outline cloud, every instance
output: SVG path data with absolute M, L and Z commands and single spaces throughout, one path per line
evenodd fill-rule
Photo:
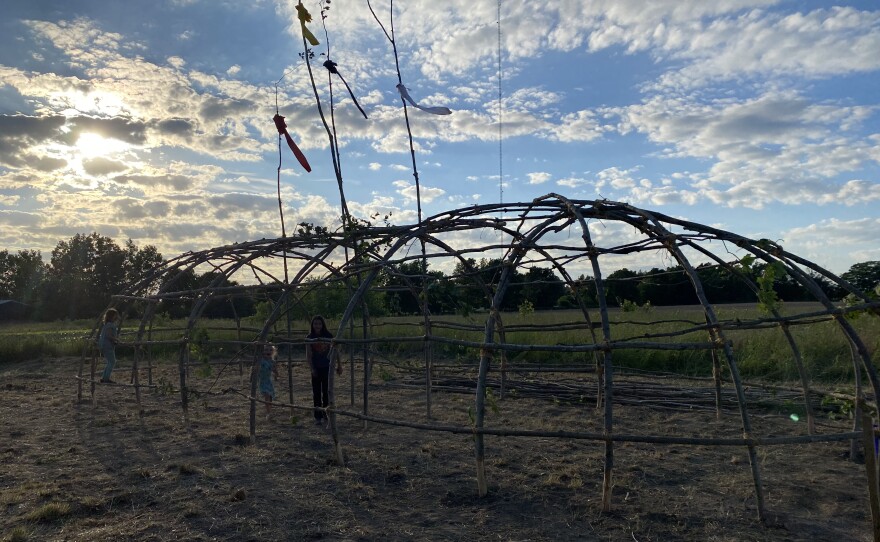
M 813 247 L 818 248 L 829 245 L 835 245 L 839 243 L 847 244 L 872 243 L 876 242 L 876 234 L 880 225 L 880 218 L 865 218 L 850 220 L 832 219 L 824 220 L 816 224 L 791 229 L 783 233 L 783 237 L 789 241 L 811 239 L 818 243 Z M 822 234 L 822 239 L 816 234 Z
M 396 188 L 396 192 L 402 196 L 407 201 L 411 202 L 416 201 L 417 197 L 415 184 L 407 181 L 399 180 L 392 183 Z M 432 202 L 433 200 L 446 194 L 446 191 L 440 188 L 426 186 L 422 184 L 419 191 L 421 198 L 421 202 L 424 204 Z
M 847 268 L 840 269 L 840 262 L 850 261 L 857 262 L 880 260 L 880 249 L 876 242 L 878 228 L 880 228 L 880 218 L 865 218 L 846 220 L 831 218 L 804 226 L 790 229 L 781 233 L 783 245 L 786 249 L 830 269 L 838 269 L 838 273 L 845 272 Z
M 529 184 L 533 185 L 542 184 L 548 181 L 552 178 L 552 174 L 545 172 L 532 172 L 527 174 L 529 180 Z
M 175 175 L 167 174 L 165 175 L 122 175 L 111 178 L 114 181 L 121 184 L 126 184 L 130 183 L 152 188 L 159 187 L 165 187 L 170 188 L 175 191 L 184 191 L 193 187 L 193 180 L 183 175 Z
M 24 167 L 35 157 L 29 150 L 35 145 L 56 139 L 59 133 L 58 131 L 65 121 L 62 117 L 56 117 L 40 118 L 22 115 L 0 115 L 0 163 L 12 167 Z
M 556 184 L 560 186 L 572 189 L 577 189 L 582 187 L 588 184 L 590 182 L 586 179 L 577 177 L 565 177 L 567 178 L 560 179 L 556 181 Z
M 659 87 L 690 88 L 707 82 L 760 75 L 792 75 L 815 78 L 877 70 L 880 66 L 880 56 L 875 54 L 880 48 L 880 13 L 861 11 L 851 7 L 834 7 L 802 13 L 785 14 L 751 11 L 734 18 L 718 19 L 696 30 L 692 39 L 686 42 L 658 42 L 672 58 L 687 61 L 684 68 L 666 73 L 658 82 Z
M 182 58 L 178 56 L 172 56 L 167 59 L 168 64 L 173 67 L 177 69 L 182 69 L 186 65 L 186 61 Z
M 559 125 L 553 127 L 550 131 L 553 139 L 564 142 L 586 142 L 595 140 L 601 137 L 603 132 L 610 130 L 610 128 L 604 126 L 598 121 L 594 112 L 588 111 L 580 111 L 570 114 L 566 114 L 561 117 Z
M 792 92 L 770 92 L 752 99 L 740 100 L 720 99 L 706 104 L 676 98 L 654 97 L 638 105 L 605 110 L 620 117 L 618 129 L 623 135 L 632 130 L 645 134 L 651 142 L 667 146 L 667 158 L 690 157 L 713 160 L 712 167 L 693 185 L 716 204 L 760 208 L 773 201 L 795 202 L 838 199 L 847 193 L 840 189 L 836 177 L 849 171 L 856 171 L 870 163 L 876 163 L 876 151 L 873 145 L 848 135 L 846 127 L 859 126 L 870 113 L 869 108 L 828 104 L 817 105 Z M 863 194 L 873 194 L 876 188 L 867 184 L 849 186 Z
M 22 212 L 13 210 L 0 210 L 0 223 L 6 226 L 13 227 L 27 227 L 31 228 L 40 226 L 43 221 L 43 217 L 37 213 Z
M 90 175 L 96 176 L 103 175 L 107 175 L 127 170 L 128 166 L 120 162 L 101 157 L 85 160 L 84 160 L 82 164 L 85 171 Z

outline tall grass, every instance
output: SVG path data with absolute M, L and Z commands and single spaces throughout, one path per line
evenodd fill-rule
M 95 322 L 81 320 L 50 323 L 8 323 L 0 326 L 0 362 L 14 362 L 47 357 L 79 356 L 87 345 L 86 338 Z
M 57 324 L 8 325 L 0 329 L 0 360 L 13 361 L 50 356 L 79 356 L 86 344 L 84 339 L 95 322 L 82 321 Z M 670 337 L 650 337 L 658 334 L 681 332 L 705 321 L 701 307 L 655 307 L 649 310 L 626 312 L 616 309 L 609 311 L 612 339 L 664 343 L 707 343 L 707 333 L 701 330 Z M 738 369 L 745 378 L 759 378 L 777 381 L 795 381 L 798 375 L 792 351 L 781 329 L 773 328 L 729 331 L 725 336 L 731 341 Z M 823 321 L 790 327 L 811 380 L 825 382 L 852 382 L 854 371 L 849 344 L 835 321 Z M 506 313 L 502 315 L 507 343 L 521 345 L 572 345 L 593 344 L 592 335 L 579 311 L 548 311 L 528 314 Z M 193 361 L 215 358 L 230 358 L 241 352 L 251 353 L 247 346 L 258 334 L 263 322 L 245 319 L 238 330 L 234 321 L 202 319 L 191 337 L 190 354 Z M 614 348 L 612 356 L 613 364 L 619 367 L 700 376 L 711 375 L 711 353 L 704 349 L 681 350 Z M 424 350 L 424 342 L 402 340 L 423 337 L 424 331 L 421 316 L 376 318 L 369 323 L 370 349 L 381 358 L 418 362 Z M 484 342 L 486 314 L 472 314 L 468 316 L 444 315 L 433 317 L 432 336 L 478 343 Z M 591 352 L 532 351 L 507 351 L 506 358 L 513 365 L 593 364 L 594 356 Z M 148 345 L 148 355 L 155 359 L 175 359 L 185 322 L 157 318 L 151 330 L 150 340 L 168 342 Z M 435 360 L 473 364 L 479 359 L 479 348 L 473 346 L 435 342 L 433 348 Z M 880 348 L 880 318 L 864 315 L 850 320 L 873 356 Z M 721 321 L 753 321 L 763 316 L 754 305 L 722 305 L 715 309 Z M 791 315 L 820 310 L 818 305 L 792 303 L 783 307 L 783 313 Z M 307 321 L 293 321 L 291 339 L 304 338 Z M 272 331 L 276 338 L 287 336 L 287 322 L 279 322 Z M 359 321 L 351 336 L 347 330 L 342 338 L 363 338 Z M 135 329 L 133 324 L 123 326 L 122 341 L 129 339 Z M 117 352 L 122 359 L 133 353 L 131 347 L 121 346 Z M 589 315 L 595 324 L 601 321 L 597 310 Z M 597 340 L 601 341 L 601 329 L 594 329 Z
M 778 326 L 765 329 L 726 331 L 726 338 L 731 341 L 737 366 L 743 377 L 792 382 L 799 378 L 794 355 L 782 330 Z M 686 330 L 705 321 L 701 307 L 656 307 L 648 311 L 623 312 L 615 308 L 609 312 L 611 339 L 662 343 L 704 343 L 708 340 L 706 331 L 695 331 L 673 337 L 651 338 L 645 336 Z M 854 370 L 849 344 L 836 322 L 824 321 L 790 327 L 810 379 L 825 382 L 852 382 Z M 583 317 L 577 311 L 550 311 L 530 314 L 508 313 L 502 315 L 508 343 L 528 345 L 567 345 L 590 344 L 594 341 L 588 329 L 553 330 L 553 326 L 583 322 Z M 712 371 L 711 353 L 706 349 L 681 350 L 620 348 L 613 351 L 612 358 L 614 366 L 643 370 L 667 372 L 695 376 L 709 376 Z M 381 340 L 375 347 L 388 356 L 416 358 L 422 354 L 422 344 L 418 342 L 395 342 L 395 337 L 413 337 L 423 334 L 420 317 L 382 318 L 372 332 L 373 338 Z M 508 361 L 515 364 L 554 364 L 593 363 L 593 353 L 526 351 L 506 353 Z M 468 316 L 442 316 L 439 320 L 475 326 L 473 330 L 445 329 L 435 326 L 431 333 L 438 336 L 476 342 L 484 341 L 485 314 Z M 880 349 L 880 318 L 865 315 L 850 320 L 872 355 Z M 754 305 L 730 305 L 715 308 L 721 321 L 751 321 L 765 317 Z M 477 348 L 435 343 L 435 358 L 473 362 L 480 356 Z M 793 303 L 782 307 L 783 314 L 792 315 L 821 310 L 820 305 Z M 546 327 L 530 330 L 517 330 L 517 326 L 525 326 L 538 323 Z M 595 324 L 601 321 L 597 312 L 590 317 Z M 594 329 L 598 341 L 602 340 L 602 329 Z M 728 370 L 726 360 L 721 356 L 722 370 Z

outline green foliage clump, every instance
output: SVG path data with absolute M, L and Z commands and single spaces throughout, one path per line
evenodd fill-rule
M 28 513 L 25 517 L 28 521 L 43 523 L 49 523 L 57 521 L 67 516 L 71 513 L 71 508 L 69 504 L 64 503 L 50 502 Z
M 777 311 L 781 308 L 782 302 L 774 288 L 774 284 L 777 279 L 787 275 L 785 268 L 780 262 L 774 262 L 765 267 L 761 275 L 756 280 L 759 287 L 758 298 L 758 306 L 761 311 L 768 314 L 772 312 Z
M 9 542 L 24 542 L 28 540 L 29 536 L 28 530 L 25 527 L 19 526 L 13 529 L 9 534 L 5 540 Z

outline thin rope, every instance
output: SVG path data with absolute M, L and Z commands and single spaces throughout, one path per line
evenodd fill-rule
M 497 59 L 498 67 L 497 71 L 498 81 L 498 134 L 499 156 L 499 203 L 503 203 L 503 143 L 502 120 L 502 48 L 501 6 L 501 0 L 497 1 Z
M 281 229 L 282 239 L 286 238 L 286 234 L 281 189 L 282 150 L 282 146 L 281 142 L 282 136 L 279 132 L 278 137 L 278 148 L 279 158 L 277 170 L 277 196 Z M 292 70 L 288 70 L 282 74 L 281 78 L 278 79 L 275 84 L 275 99 L 276 115 L 280 115 L 278 101 L 278 87 L 281 82 L 288 74 Z M 286 286 L 289 282 L 289 274 L 286 253 L 286 247 L 283 247 L 283 253 L 284 283 Z
M 498 165 L 499 175 L 499 203 L 503 205 L 504 198 L 503 183 L 503 139 L 502 116 L 503 112 L 502 107 L 502 37 L 501 14 L 501 0 L 497 0 L 497 67 L 498 89 L 498 157 L 499 161 Z M 499 244 L 503 246 L 503 231 L 499 228 Z M 503 220 L 503 206 L 499 211 L 499 220 Z M 501 255 L 503 260 L 503 249 Z

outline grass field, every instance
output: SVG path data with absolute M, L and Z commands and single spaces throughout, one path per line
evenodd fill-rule
M 704 320 L 702 309 L 696 306 L 662 307 L 626 312 L 616 309 L 609 310 L 611 339 L 625 345 L 614 351 L 613 362 L 615 366 L 696 376 L 710 375 L 712 367 L 710 353 L 704 349 L 632 348 L 624 346 L 631 342 L 649 342 L 659 345 L 707 342 L 707 333 L 700 327 Z M 590 316 L 595 328 L 590 330 L 579 311 L 542 311 L 528 314 L 502 313 L 505 343 L 522 346 L 505 354 L 509 364 L 538 364 L 557 365 L 593 363 L 593 353 L 549 351 L 541 346 L 577 346 L 601 341 L 600 316 L 596 310 Z M 94 320 L 69 322 L 4 324 L 0 329 L 0 361 L 16 361 L 58 356 L 80 356 L 88 346 L 87 338 L 95 324 Z M 726 338 L 731 341 L 739 369 L 744 377 L 780 381 L 794 381 L 798 376 L 791 348 L 779 326 L 765 326 L 760 329 L 736 329 L 726 332 Z M 828 320 L 789 327 L 811 379 L 826 383 L 849 382 L 853 381 L 853 364 L 849 344 L 836 322 Z M 479 358 L 479 348 L 472 344 L 484 342 L 486 314 L 476 313 L 468 316 L 444 315 L 432 317 L 432 336 L 446 340 L 433 343 L 433 354 L 438 359 L 470 363 Z M 376 318 L 370 323 L 371 350 L 379 359 L 419 359 L 424 349 L 422 316 Z M 233 320 L 201 320 L 193 337 L 193 359 L 223 358 L 245 350 L 263 324 L 255 319 L 243 319 L 239 330 Z M 153 322 L 150 339 L 169 343 L 150 345 L 150 355 L 157 359 L 176 359 L 178 348 L 174 342 L 180 339 L 185 322 L 161 319 Z M 880 318 L 863 316 L 850 320 L 873 356 L 880 346 Z M 764 317 L 754 305 L 725 305 L 715 307 L 718 318 L 726 322 L 755 322 Z M 793 315 L 822 311 L 819 304 L 791 303 L 783 306 L 783 315 Z M 131 341 L 140 321 L 130 318 L 122 327 L 122 341 Z M 306 322 L 290 322 L 290 340 L 300 340 L 306 333 Z M 283 343 L 288 334 L 286 322 L 279 322 L 270 335 Z M 363 339 L 363 331 L 358 323 L 341 338 Z M 117 352 L 122 358 L 134 354 L 131 347 L 121 346 Z M 339 324 L 330 320 L 331 328 Z

